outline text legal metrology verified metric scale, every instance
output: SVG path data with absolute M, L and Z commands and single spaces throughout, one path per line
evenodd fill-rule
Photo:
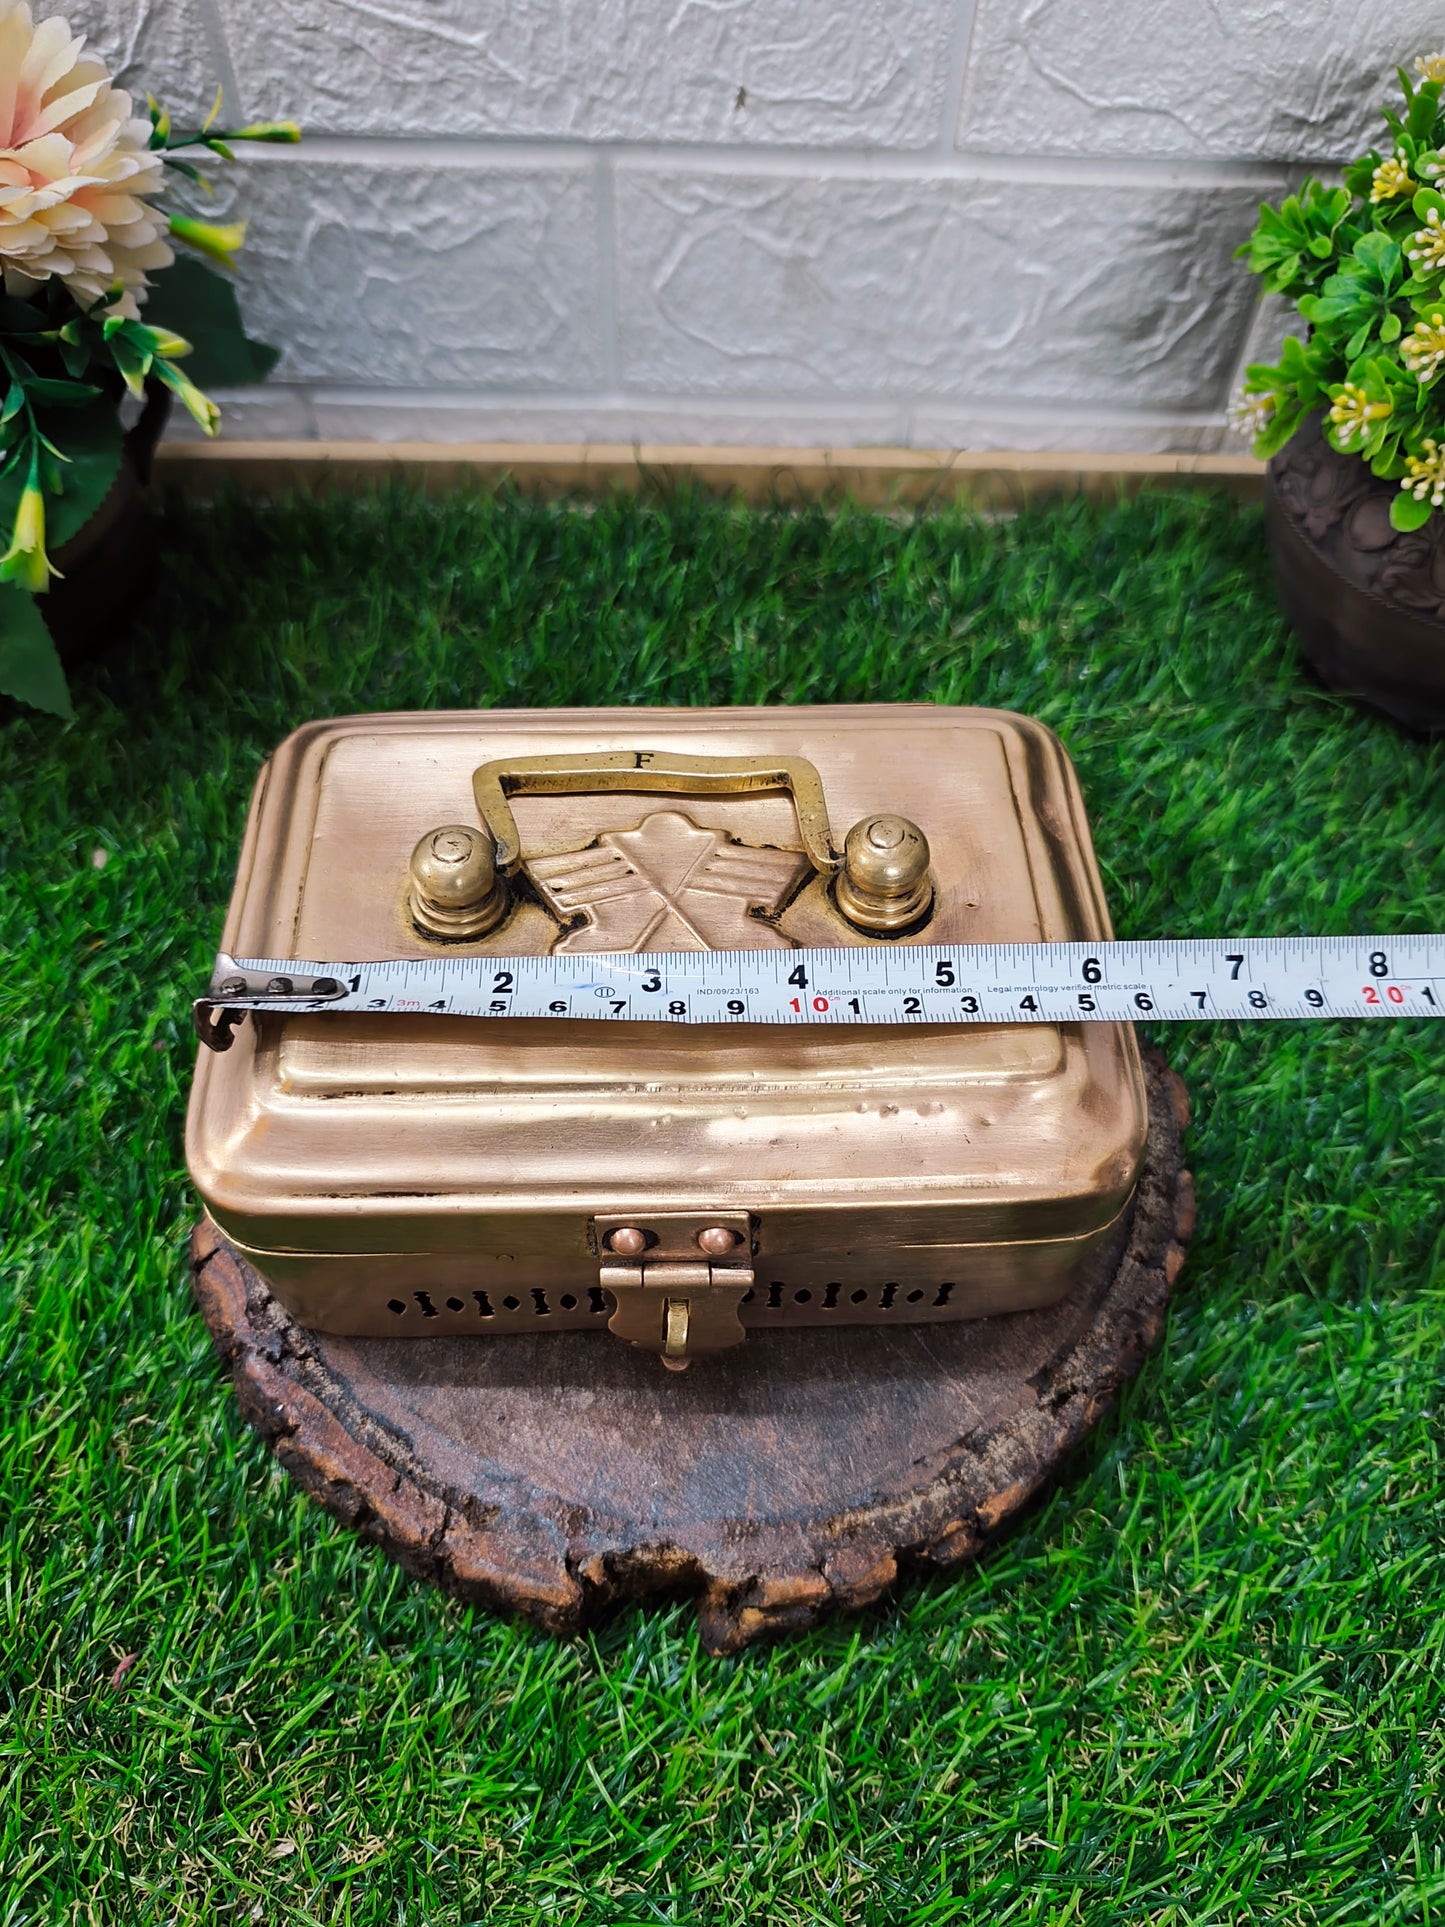
M 197 1027 L 206 1043 L 225 1049 L 234 1020 L 221 1015 L 260 1009 L 703 1023 L 834 1024 L 990 1024 L 1031 1022 L 1432 1017 L 1445 1016 L 1445 934 L 1400 936 L 1259 938 L 934 946 L 919 945 L 626 954 L 475 955 L 365 962 L 218 958 L 209 994 L 196 1002 Z

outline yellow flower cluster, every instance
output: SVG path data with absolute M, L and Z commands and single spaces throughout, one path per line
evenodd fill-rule
M 1373 204 L 1394 197 L 1411 195 L 1416 187 L 1407 164 L 1396 155 L 1385 160 L 1373 171 L 1370 199 Z
M 1343 445 L 1357 438 L 1364 441 L 1372 422 L 1388 416 L 1392 410 L 1389 400 L 1371 402 L 1362 386 L 1346 381 L 1336 394 L 1329 412 L 1329 420 L 1338 431 L 1338 442 Z
M 1411 235 L 1411 244 L 1406 250 L 1406 258 L 1417 265 L 1417 271 L 1445 270 L 1445 225 L 1438 210 L 1431 208 L 1426 215 L 1426 227 Z
M 1405 366 L 1424 385 L 1433 379 L 1445 362 L 1445 313 L 1437 309 L 1417 322 L 1410 334 L 1401 342 L 1400 349 Z
M 1445 52 L 1438 52 L 1417 57 L 1414 63 L 1416 73 L 1426 82 L 1445 82 Z
M 1445 507 L 1445 449 L 1441 449 L 1434 438 L 1428 436 L 1422 441 L 1423 457 L 1405 456 L 1408 473 L 1400 482 L 1400 488 L 1422 502 L 1428 497 L 1433 508 Z
M 1275 395 L 1249 393 L 1242 390 L 1231 399 L 1226 411 L 1226 417 L 1230 426 L 1237 434 L 1253 439 L 1261 435 L 1268 426 L 1275 412 L 1276 400 Z

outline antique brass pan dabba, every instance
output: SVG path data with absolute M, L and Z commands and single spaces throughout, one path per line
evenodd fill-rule
M 927 1323 L 1044 1306 L 1058 1300 L 1129 1204 L 1144 1147 L 1147 1103 L 1132 1028 L 1108 1023 L 826 1029 L 258 1012 L 223 1054 L 202 1051 L 188 1119 L 187 1159 L 211 1216 L 299 1322 L 331 1333 L 396 1337 L 608 1329 L 678 1366 L 772 1326 Z M 1060 743 L 1039 723 L 1003 711 L 920 706 L 368 715 L 310 724 L 281 744 L 256 785 L 221 949 L 234 956 L 392 958 L 1089 940 L 1112 935 L 1076 779 Z

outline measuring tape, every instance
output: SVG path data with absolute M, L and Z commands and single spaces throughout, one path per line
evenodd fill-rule
M 195 1004 L 197 1031 L 212 1048 L 226 1049 L 235 1025 L 247 1011 L 399 1013 L 721 1024 L 985 1024 L 1083 1021 L 1440 1017 L 1445 1014 L 1445 936 L 1438 935 L 870 947 L 629 954 L 474 955 L 382 961 L 327 962 L 219 957 L 208 995 Z

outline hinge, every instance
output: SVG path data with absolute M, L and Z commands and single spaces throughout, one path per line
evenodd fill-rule
M 640 1348 L 657 1352 L 669 1369 L 684 1370 L 694 1357 L 738 1344 L 746 1336 L 738 1316 L 738 1305 L 753 1285 L 751 1221 L 745 1212 L 701 1215 L 663 1214 L 597 1217 L 590 1226 L 599 1256 L 599 1282 L 613 1297 L 615 1307 L 608 1329 Z

